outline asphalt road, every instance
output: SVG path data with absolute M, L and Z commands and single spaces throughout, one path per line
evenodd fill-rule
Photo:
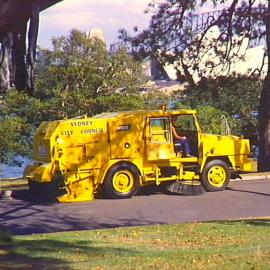
M 16 193 L 14 199 L 0 200 L 0 227 L 6 228 L 15 234 L 26 234 L 76 230 L 119 227 L 161 224 L 173 224 L 190 222 L 235 219 L 270 216 L 270 180 L 254 180 L 252 181 L 245 181 L 231 182 L 229 188 L 222 192 L 208 193 L 198 196 L 191 196 L 169 195 L 147 190 L 137 195 L 130 199 L 120 200 L 97 199 L 91 202 L 63 204 L 58 203 L 50 204 L 43 204 L 31 201 L 28 191 L 21 191 Z

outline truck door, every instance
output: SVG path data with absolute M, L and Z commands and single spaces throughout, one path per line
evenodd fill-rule
M 176 130 L 179 135 L 188 137 L 187 138 L 191 149 L 191 154 L 196 157 L 198 157 L 198 150 L 199 140 L 198 135 L 199 131 L 199 127 L 195 117 L 191 114 L 184 114 L 182 115 L 176 115 L 177 119 L 175 125 Z
M 172 135 L 171 133 L 169 117 L 149 117 L 146 121 L 145 135 L 146 143 L 146 156 L 149 161 L 160 160 L 165 160 L 173 158 L 176 156 L 174 150 L 172 139 Z
M 132 116 L 128 116 L 120 119 L 116 119 L 109 122 L 109 133 L 111 152 L 111 159 L 119 158 L 119 159 L 123 158 L 127 158 L 136 157 L 140 156 L 139 151 L 139 146 L 142 139 L 142 134 L 140 137 L 139 128 L 138 130 L 139 122 L 138 118 Z

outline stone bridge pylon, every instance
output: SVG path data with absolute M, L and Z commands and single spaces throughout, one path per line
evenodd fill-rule
M 8 90 L 11 86 L 15 86 L 19 90 L 27 91 L 30 95 L 34 89 L 34 70 L 36 51 L 36 47 L 39 25 L 39 13 L 43 10 L 63 0 L 0 0 L 0 93 Z

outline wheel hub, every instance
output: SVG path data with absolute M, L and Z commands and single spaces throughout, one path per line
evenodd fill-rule
M 116 191 L 123 193 L 126 193 L 132 190 L 134 183 L 134 179 L 132 174 L 128 171 L 120 171 L 114 175 L 113 181 L 113 185 Z
M 216 187 L 221 187 L 224 183 L 226 180 L 226 173 L 225 169 L 221 166 L 215 166 L 211 168 L 208 173 L 208 177 L 210 184 Z

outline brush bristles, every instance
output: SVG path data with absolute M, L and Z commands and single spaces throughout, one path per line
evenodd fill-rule
M 186 196 L 199 195 L 200 195 L 204 193 L 204 190 L 200 182 L 196 181 L 176 181 L 178 182 L 173 182 L 173 183 L 167 186 L 167 190 L 172 193 L 174 193 Z

